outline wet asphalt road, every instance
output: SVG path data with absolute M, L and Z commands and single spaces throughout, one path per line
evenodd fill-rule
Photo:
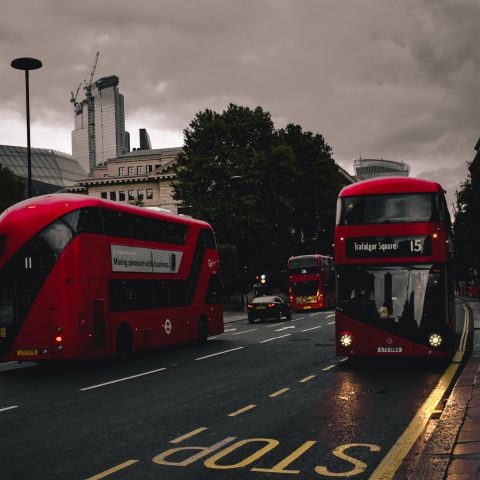
M 293 315 L 290 321 L 248 324 L 247 320 L 226 325 L 224 334 L 201 345 L 184 345 L 146 354 L 123 363 L 109 361 L 44 368 L 33 364 L 0 366 L 0 476 L 3 480 L 78 479 L 144 480 L 271 479 L 367 478 L 406 428 L 445 370 L 445 366 L 417 360 L 387 359 L 358 362 L 335 357 L 334 344 L 334 311 Z M 457 303 L 458 333 L 463 328 L 463 308 Z

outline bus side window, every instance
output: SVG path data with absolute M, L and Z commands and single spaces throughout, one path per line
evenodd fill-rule
M 90 233 L 99 234 L 103 233 L 103 226 L 102 211 L 98 208 L 92 207 L 88 207 L 81 210 L 77 229 L 79 233 Z
M 130 237 L 131 235 L 130 229 L 131 223 L 128 218 L 129 216 L 122 213 L 111 210 L 105 209 L 104 211 L 104 215 L 105 231 L 107 235 L 125 237 Z

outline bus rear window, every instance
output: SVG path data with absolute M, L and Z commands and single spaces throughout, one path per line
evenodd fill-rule
M 345 197 L 340 197 L 337 207 L 337 225 L 353 225 L 383 223 L 424 222 L 434 221 L 438 219 L 438 213 L 435 205 L 433 193 L 410 193 L 408 194 L 395 194 Z

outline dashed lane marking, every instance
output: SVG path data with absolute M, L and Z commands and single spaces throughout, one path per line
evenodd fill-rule
M 331 325 L 335 323 L 336 322 L 329 322 L 328 325 Z
M 160 372 L 166 370 L 166 368 L 161 368 L 159 369 L 154 370 L 146 372 L 145 372 L 135 375 L 114 380 L 100 384 L 95 385 L 87 387 L 81 388 L 80 391 L 85 391 L 94 389 L 113 384 L 126 381 L 147 375 Z
M 321 324 L 320 326 L 318 326 L 302 330 L 301 331 L 301 332 L 305 332 L 313 330 L 320 328 L 322 328 Z
M 330 318 L 336 315 L 334 314 L 330 314 L 325 316 L 327 317 L 325 318 Z
M 323 368 L 322 371 L 327 371 L 333 368 L 335 368 L 336 365 L 330 365 L 330 366 Z
M 317 376 L 315 375 L 312 375 L 308 376 L 300 380 L 299 383 L 304 383 L 311 380 Z
M 290 334 L 285 334 L 287 335 L 283 335 L 281 336 L 275 337 L 259 342 L 260 343 L 265 343 L 275 340 L 283 338 L 292 335 Z
M 14 406 L 4 407 L 5 408 L 0 408 L 0 412 L 6 411 L 18 408 L 20 407 L 15 405 Z
M 230 417 L 234 417 L 246 412 L 256 407 L 257 406 L 252 404 L 237 410 L 227 415 Z
M 193 431 L 176 438 L 176 439 L 170 441 L 170 443 L 175 444 L 179 443 L 196 435 L 208 429 L 205 427 L 200 427 Z
M 205 359 L 220 355 L 222 355 L 231 352 L 243 349 L 246 347 L 241 346 L 243 347 L 239 347 L 216 353 L 201 357 L 195 359 L 196 361 Z
M 140 461 L 138 460 L 129 460 L 127 461 L 122 463 L 105 471 L 93 476 L 85 480 L 99 480 L 108 476 L 111 474 L 123 469 Z
M 231 334 L 234 335 L 240 335 L 242 334 L 251 332 L 256 331 L 259 329 L 257 328 L 258 329 L 254 329 L 238 332 Z
M 290 388 L 284 388 L 280 390 L 269 395 L 269 397 L 273 398 L 278 396 L 290 390 Z

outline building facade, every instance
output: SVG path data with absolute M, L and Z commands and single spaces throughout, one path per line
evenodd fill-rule
M 173 188 L 171 184 L 176 175 L 173 170 L 178 154 L 184 150 L 180 147 L 169 148 L 146 150 L 137 150 L 125 154 L 116 158 L 112 158 L 102 164 L 95 167 L 86 178 L 79 182 L 74 186 L 63 190 L 68 192 L 85 194 L 120 202 L 133 203 L 148 207 L 158 207 L 166 209 L 177 214 L 181 208 L 180 202 L 173 199 Z
M 72 156 L 79 161 L 83 168 L 89 172 L 96 166 L 112 158 L 118 157 L 130 151 L 130 142 L 129 133 L 125 131 L 125 118 L 124 97 L 119 91 L 118 87 L 119 79 L 115 75 L 101 78 L 88 87 L 87 98 L 79 102 L 74 102 L 74 116 L 75 128 L 72 132 Z
M 396 161 L 380 159 L 359 159 L 354 161 L 354 173 L 358 181 L 359 180 L 363 180 L 380 177 L 401 176 L 408 177 L 410 170 L 410 165 L 409 165 L 402 161 Z
M 87 173 L 78 162 L 71 155 L 51 149 L 31 148 L 32 186 L 32 195 L 36 196 L 53 193 L 75 185 L 80 181 L 85 179 Z M 26 147 L 4 145 L 0 145 L 0 164 L 9 169 L 17 176 L 25 180 L 25 184 L 27 189 L 28 169 L 28 152 Z M 28 195 L 25 190 L 25 197 Z

